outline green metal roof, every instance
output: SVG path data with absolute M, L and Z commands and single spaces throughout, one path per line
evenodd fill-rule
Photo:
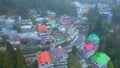
M 101 53 L 98 53 L 92 56 L 90 59 L 97 64 L 97 65 L 102 66 L 110 60 L 110 57 L 108 56 L 104 53 L 100 52 Z
M 100 38 L 95 34 L 90 34 L 88 37 L 88 41 L 93 40 L 93 39 L 97 41 L 100 41 Z
M 37 51 L 37 54 L 39 54 L 43 51 L 39 50 L 41 51 Z
M 64 40 L 64 37 L 63 36 L 59 36 L 55 38 L 56 43 L 58 41 Z
M 57 27 L 57 23 L 55 22 L 51 22 L 50 24 L 52 28 L 53 28 Z
M 42 19 L 42 23 L 46 23 L 48 21 L 46 19 Z

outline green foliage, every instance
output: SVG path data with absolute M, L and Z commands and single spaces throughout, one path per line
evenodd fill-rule
M 93 32 L 99 35 L 99 36 L 104 34 L 104 31 L 103 22 L 101 18 L 101 16 L 99 16 L 96 22 L 94 27 Z
M 9 42 L 4 42 L 4 44 L 6 47 L 6 52 L 4 53 L 0 51 L 0 68 L 26 68 L 26 63 L 24 58 L 19 48 L 18 47 L 16 52 L 15 52 L 13 47 L 12 46 Z
M 0 51 L 0 68 L 3 68 L 4 66 L 4 60 L 5 54 L 4 53 Z
M 69 55 L 68 60 L 68 68 L 81 68 L 80 61 L 79 63 L 80 60 L 77 54 L 76 53 L 76 49 L 77 51 L 76 47 L 73 47 L 72 51 Z
M 114 66 L 112 62 L 113 61 L 109 61 L 108 63 L 108 67 L 106 68 L 114 68 Z
M 97 22 L 99 14 L 97 6 L 93 9 L 89 9 L 91 10 L 87 13 L 88 21 L 93 23 Z
M 38 66 L 37 59 L 36 61 L 32 63 L 32 64 L 27 66 L 27 68 L 38 68 Z
M 14 49 L 9 42 L 6 42 L 6 48 L 5 61 L 5 67 L 3 68 L 16 68 L 16 55 Z
M 76 14 L 75 11 L 76 13 L 74 6 L 72 4 L 72 0 L 0 0 L 0 14 L 16 15 L 21 15 L 25 17 L 29 16 L 28 15 L 28 11 L 31 9 L 36 9 L 42 12 L 41 16 L 43 14 L 45 14 L 45 10 L 51 10 L 57 12 L 57 14 L 61 15 L 62 14 L 67 14 L 72 16 Z
M 25 59 L 22 54 L 21 50 L 18 48 L 17 47 L 16 54 L 17 60 L 17 64 L 16 68 L 27 68 L 26 65 Z
M 113 16 L 112 23 L 120 23 L 120 5 L 116 5 L 112 7 L 113 12 Z

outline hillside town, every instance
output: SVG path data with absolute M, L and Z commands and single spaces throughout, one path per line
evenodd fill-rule
M 98 51 L 101 41 L 101 40 L 98 34 L 93 33 L 86 35 L 87 30 L 88 32 L 89 26 L 90 21 L 89 23 L 87 16 L 85 14 L 89 12 L 92 9 L 96 8 L 96 5 L 99 11 L 99 15 L 100 13 L 104 18 L 104 20 L 108 21 L 110 24 L 113 15 L 111 9 L 111 8 L 109 5 L 100 3 L 91 5 L 92 4 L 81 4 L 78 2 L 74 2 L 75 5 L 77 10 L 77 17 L 71 17 L 67 15 L 63 15 L 59 17 L 58 18 L 56 12 L 55 12 L 48 10 L 46 12 L 46 16 L 42 17 L 41 14 L 39 14 L 38 15 L 37 10 L 33 9 L 34 10 L 30 10 L 29 15 L 30 13 L 31 18 L 29 18 L 25 19 L 20 16 L 10 16 L 4 15 L 0 16 L 0 43 L 1 43 L 6 40 L 16 49 L 18 46 L 21 49 L 26 61 L 27 65 L 30 65 L 36 61 L 37 61 L 38 68 L 69 68 L 68 66 L 69 62 L 68 61 L 69 55 L 72 51 L 73 47 L 76 47 L 76 53 L 80 60 L 79 64 L 80 64 L 82 68 L 86 68 L 90 67 L 95 68 L 108 68 L 108 62 L 112 59 L 106 53 Z M 6 50 L 5 46 L 2 45 L 4 44 L 0 44 L 0 50 L 4 51 L 5 50 Z M 110 30 L 110 32 L 114 32 L 114 30 Z

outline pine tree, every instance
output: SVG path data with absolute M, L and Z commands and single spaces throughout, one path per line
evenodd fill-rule
M 5 54 L 4 53 L 0 51 L 0 68 L 3 68 L 4 64 L 4 60 Z
M 6 50 L 5 59 L 5 63 L 4 68 L 16 68 L 16 55 L 14 49 L 10 43 L 8 42 L 6 42 L 5 46 L 6 44 Z
M 103 21 L 101 17 L 102 16 L 99 16 L 96 23 L 95 24 L 93 31 L 95 33 L 99 35 L 103 35 L 104 34 Z
M 26 65 L 25 59 L 22 54 L 20 49 L 18 47 L 16 51 L 17 63 L 17 68 L 27 68 Z

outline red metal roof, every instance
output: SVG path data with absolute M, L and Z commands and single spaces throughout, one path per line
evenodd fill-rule
M 54 61 L 52 59 L 50 53 L 51 52 L 46 51 L 44 52 L 42 52 L 42 53 L 38 55 L 38 66 L 40 66 L 46 63 L 50 63 Z
M 45 25 L 39 25 L 38 28 L 39 33 L 40 32 L 48 30 L 48 27 Z
M 89 43 L 85 45 L 86 50 L 90 50 L 94 48 L 93 44 L 91 43 Z

